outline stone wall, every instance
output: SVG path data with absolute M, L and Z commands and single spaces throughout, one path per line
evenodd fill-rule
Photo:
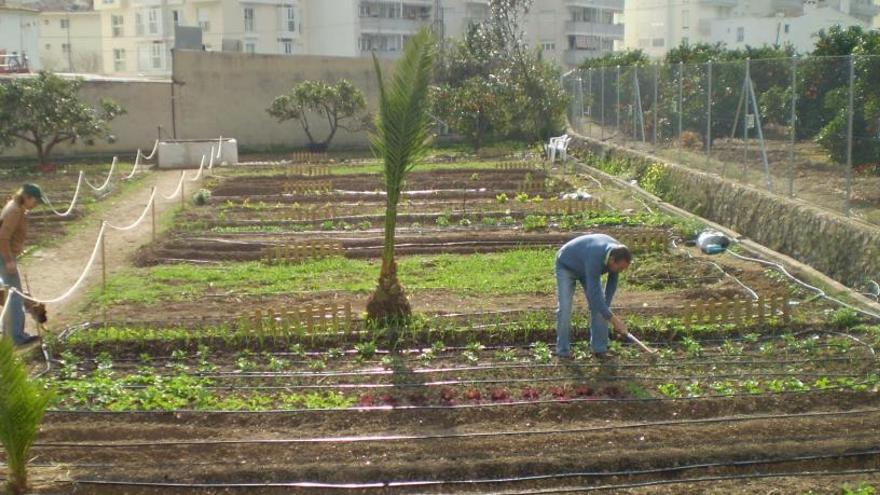
M 572 153 L 592 166 L 605 170 L 611 164 L 618 169 L 625 169 L 632 178 L 641 178 L 649 168 L 663 167 L 662 177 L 652 191 L 666 201 L 702 217 L 723 225 L 769 248 L 792 257 L 851 287 L 860 286 L 868 279 L 880 280 L 880 229 L 796 200 L 730 181 L 715 175 L 693 170 L 658 158 L 613 145 L 577 136 L 572 142 Z

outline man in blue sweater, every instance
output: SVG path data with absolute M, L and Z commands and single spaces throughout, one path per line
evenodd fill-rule
M 558 305 L 557 312 L 557 354 L 561 359 L 570 357 L 570 340 L 572 301 L 576 283 L 580 282 L 583 287 L 591 313 L 591 349 L 601 359 L 608 350 L 609 322 L 619 334 L 626 335 L 627 330 L 620 318 L 611 312 L 610 307 L 616 290 L 619 274 L 627 269 L 632 261 L 632 254 L 628 248 L 611 237 L 603 234 L 593 234 L 577 237 L 566 244 L 557 252 L 556 265 Z M 601 275 L 608 274 L 603 294 Z

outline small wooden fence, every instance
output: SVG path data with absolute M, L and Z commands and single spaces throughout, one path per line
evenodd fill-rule
M 294 163 L 320 163 L 328 161 L 328 156 L 326 153 L 304 152 L 296 152 L 290 154 L 290 160 Z
M 287 175 L 294 175 L 311 177 L 331 176 L 330 166 L 321 166 L 301 164 L 287 166 L 285 170 Z
M 668 247 L 669 241 L 668 235 L 664 232 L 660 231 L 649 231 L 647 232 L 630 232 L 613 233 L 616 239 L 628 247 L 633 251 L 660 251 L 664 250 Z
M 269 246 L 264 248 L 262 254 L 263 260 L 267 263 L 273 264 L 294 263 L 302 262 L 307 260 L 325 258 L 330 256 L 343 255 L 345 251 L 340 242 L 328 241 L 308 241 L 294 244 L 279 246 Z
M 329 192 L 333 190 L 332 180 L 313 180 L 311 181 L 285 184 L 283 190 L 285 194 L 317 194 Z
M 771 318 L 780 318 L 786 323 L 791 321 L 791 307 L 788 299 L 782 298 L 761 298 L 757 300 L 742 300 L 738 299 L 718 302 L 704 302 L 680 307 L 684 324 L 687 329 L 695 325 L 708 324 L 731 323 L 744 325 L 758 323 L 762 324 Z
M 295 332 L 305 335 L 331 331 L 338 331 L 349 332 L 352 327 L 353 318 L 351 303 L 337 304 L 308 304 L 297 307 L 284 309 L 276 308 L 262 308 L 255 310 L 252 314 L 246 315 L 243 322 L 248 328 L 257 333 L 274 335 L 287 334 Z
M 500 170 L 519 170 L 526 171 L 535 170 L 536 164 L 528 162 L 516 161 L 503 161 L 495 164 L 495 169 Z

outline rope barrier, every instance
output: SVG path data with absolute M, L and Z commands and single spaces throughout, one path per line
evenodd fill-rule
M 142 157 L 146 160 L 151 160 L 154 156 L 158 149 L 159 141 L 159 139 L 156 139 L 154 145 L 154 146 L 150 154 Z
M 117 164 L 118 157 L 114 156 L 107 178 L 101 186 L 95 186 L 88 181 L 88 179 L 85 179 L 85 183 L 96 192 L 103 191 L 110 183 L 112 176 Z
M 167 200 L 171 200 L 177 197 L 180 192 L 181 192 L 183 185 L 185 177 L 185 171 L 181 171 L 181 175 L 176 188 L 172 194 L 168 196 L 161 194 L 160 195 L 163 199 Z
M 206 157 L 203 153 L 201 160 L 200 165 L 195 176 L 190 179 L 186 179 L 192 182 L 199 180 L 201 178 L 204 168 L 206 160 Z M 211 153 L 213 156 L 213 148 L 212 146 Z
M 132 230 L 138 226 L 142 221 L 144 221 L 150 211 L 156 196 L 156 187 L 153 187 L 145 208 L 141 214 L 134 222 L 127 226 L 122 227 L 113 225 L 109 222 L 105 221 L 105 225 L 110 228 L 117 231 L 128 231 Z
M 210 158 L 208 168 L 209 171 L 213 169 L 215 156 L 213 146 L 212 146 L 210 154 Z
M 221 135 L 218 140 L 218 147 L 216 157 L 217 160 L 220 160 L 222 152 L 223 137 Z
M 66 217 L 70 215 L 73 211 L 80 193 L 81 187 L 84 180 L 84 171 L 80 170 L 75 191 L 73 197 L 69 206 L 67 210 L 63 213 L 56 210 L 51 203 L 51 201 L 44 194 L 44 198 L 49 209 L 56 215 L 62 217 Z
M 138 149 L 135 162 L 134 163 L 132 170 L 129 174 L 122 179 L 123 180 L 130 180 L 135 174 L 140 166 L 140 161 L 141 153 L 140 149 Z

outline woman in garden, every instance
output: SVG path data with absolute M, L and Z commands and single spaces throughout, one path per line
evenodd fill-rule
M 14 288 L 21 292 L 22 286 L 17 264 L 17 259 L 23 251 L 27 236 L 27 216 L 29 211 L 44 202 L 41 189 L 36 184 L 26 184 L 17 191 L 0 212 L 0 252 L 3 262 L 0 278 L 5 286 Z M 24 301 L 21 295 L 16 292 L 9 293 L 5 304 L 9 306 L 6 311 L 2 324 L 4 335 L 11 336 L 15 344 L 21 346 L 29 344 L 39 339 L 39 337 L 25 334 L 25 314 Z

